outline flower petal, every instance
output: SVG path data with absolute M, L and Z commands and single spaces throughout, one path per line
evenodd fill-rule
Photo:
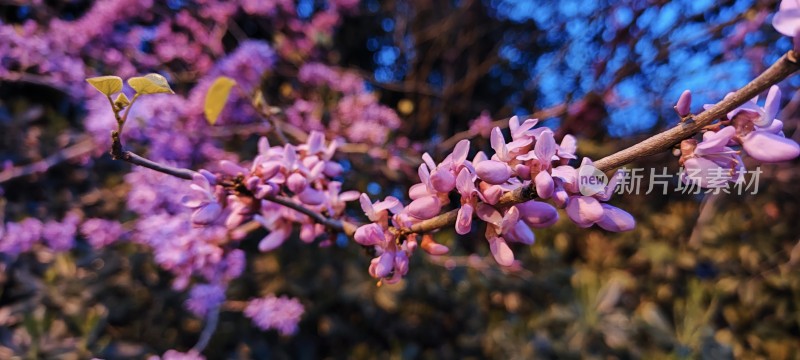
M 355 241 L 362 245 L 368 246 L 375 245 L 381 243 L 384 239 L 384 235 L 383 228 L 379 225 L 375 223 L 371 223 L 369 224 L 363 225 L 357 228 L 354 237 Z
M 773 85 L 770 89 L 768 93 L 764 107 L 764 113 L 762 121 L 756 124 L 757 126 L 766 127 L 770 126 L 772 122 L 775 118 L 779 110 L 781 98 L 781 93 L 780 89 L 777 85 Z
M 455 147 L 452 153 L 452 161 L 454 166 L 459 166 L 466 161 L 469 151 L 470 141 L 465 139 L 458 142 Z
M 581 227 L 588 227 L 597 222 L 604 216 L 604 210 L 599 201 L 593 197 L 583 196 L 574 196 L 569 199 L 566 209 L 566 211 L 571 220 Z
M 213 223 L 220 215 L 222 211 L 222 207 L 217 202 L 212 202 L 200 207 L 195 210 L 191 217 L 191 221 L 195 224 L 202 225 L 207 225 Z
M 499 228 L 501 225 L 503 217 L 495 208 L 489 205 L 481 203 L 477 207 L 477 216 L 482 220 L 495 226 Z
M 601 220 L 596 223 L 602 228 L 609 231 L 619 232 L 632 230 L 635 226 L 636 222 L 632 215 L 625 211 L 616 207 L 606 204 L 602 204 L 604 211 L 604 215 Z
M 497 263 L 503 266 L 511 266 L 514 261 L 514 255 L 512 251 L 507 244 L 505 240 L 501 237 L 495 237 L 490 239 L 489 240 L 490 250 L 493 256 Z
M 736 133 L 736 129 L 732 126 L 728 126 L 716 132 L 706 132 L 703 137 L 703 141 L 697 144 L 694 153 L 697 155 L 705 155 L 720 152 L 727 145 L 730 140 Z
M 458 234 L 465 235 L 471 231 L 471 226 L 474 209 L 470 204 L 465 204 L 458 210 L 458 214 L 455 226 L 456 231 Z
M 456 179 L 452 172 L 448 169 L 441 168 L 437 168 L 431 173 L 430 178 L 431 184 L 434 189 L 439 192 L 443 193 L 447 193 L 451 191 L 455 187 L 456 183 Z
M 552 178 L 550 174 L 546 171 L 541 171 L 536 176 L 534 180 L 536 186 L 536 190 L 539 197 L 543 199 L 547 199 L 551 197 L 553 193 L 554 189 L 554 183 Z
M 298 199 L 305 204 L 310 205 L 319 205 L 323 203 L 325 199 L 325 195 L 323 191 L 321 191 L 309 186 L 305 188 L 305 190 L 298 194 Z
M 490 138 L 491 147 L 494 149 L 498 157 L 502 159 L 506 159 L 508 151 L 507 150 L 505 141 L 502 133 L 499 127 L 495 127 L 492 131 Z
M 469 171 L 466 167 L 462 168 L 457 177 L 456 182 L 456 187 L 458 191 L 462 197 L 468 197 L 472 195 L 476 190 L 473 177 Z
M 752 157 L 763 162 L 779 162 L 793 159 L 800 155 L 800 146 L 793 140 L 771 133 L 763 131 L 753 131 L 742 139 L 743 149 Z
M 521 221 L 516 223 L 512 230 L 508 233 L 506 237 L 508 240 L 527 245 L 532 245 L 535 241 L 535 235 L 529 226 L 524 222 Z
M 554 134 L 550 131 L 544 131 L 539 137 L 534 147 L 534 152 L 541 164 L 548 168 L 552 158 L 556 153 L 558 147 L 554 139 Z
M 259 242 L 258 247 L 260 251 L 265 252 L 270 251 L 280 246 L 288 237 L 290 233 L 290 228 L 287 232 L 287 227 L 281 226 L 272 231 Z
M 391 211 L 393 213 L 397 213 L 401 211 L 403 207 L 401 202 L 396 198 L 392 196 L 388 196 L 382 201 L 377 202 L 373 205 L 376 212 L 387 210 Z
M 389 252 L 387 251 L 380 255 L 374 263 L 374 267 L 371 267 L 371 275 L 376 278 L 382 278 L 388 276 L 392 270 L 394 266 L 394 252 Z
M 785 10 L 783 8 L 774 15 L 772 23 L 776 30 L 782 34 L 791 37 L 795 36 L 796 31 L 800 26 L 800 9 L 796 8 L 789 8 Z M 781 1 L 781 7 L 783 7 L 785 3 L 791 3 L 791 1 Z
M 507 210 L 503 216 L 501 223 L 500 229 L 501 233 L 505 233 L 511 230 L 519 221 L 520 213 L 516 206 L 512 206 Z
M 497 203 L 502 195 L 504 190 L 501 186 L 497 185 L 489 185 L 485 182 L 481 182 L 480 187 L 479 196 L 483 202 L 493 205 Z
M 423 183 L 416 183 L 418 184 L 412 185 L 409 189 L 409 195 L 410 199 L 415 200 L 423 197 L 433 195 L 429 191 L 427 186 Z

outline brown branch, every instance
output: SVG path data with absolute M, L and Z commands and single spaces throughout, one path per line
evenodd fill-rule
M 51 155 L 46 158 L 33 163 L 12 168 L 0 171 L 0 184 L 16 178 L 45 172 L 54 166 L 62 162 L 90 153 L 96 147 L 91 139 L 83 139 L 75 144 L 63 149 L 56 153 Z
M 192 180 L 193 176 L 196 172 L 189 169 L 179 168 L 161 164 L 145 158 L 132 152 L 123 150 L 118 131 L 112 131 L 112 148 L 110 152 L 113 159 L 126 161 L 132 164 L 145 167 L 169 175 L 188 180 Z
M 635 145 L 599 160 L 594 165 L 602 171 L 609 171 L 639 159 L 668 150 L 681 141 L 692 136 L 717 119 L 723 117 L 730 111 L 743 104 L 800 69 L 800 65 L 795 58 L 793 52 L 788 52 L 759 76 L 749 83 L 712 107 L 696 116 L 691 120 L 680 124 L 666 131 L 651 137 Z
M 699 132 L 702 128 L 723 117 L 729 112 L 753 98 L 773 85 L 785 79 L 799 70 L 800 66 L 794 53 L 790 51 L 782 57 L 755 79 L 709 109 L 678 125 L 632 146 L 594 162 L 594 166 L 604 172 L 610 171 L 639 159 L 653 155 L 670 149 L 681 141 L 690 137 Z M 459 210 L 455 209 L 418 223 L 408 229 L 398 229 L 398 233 L 421 233 L 428 232 L 455 224 Z M 533 182 L 529 186 L 521 187 L 504 194 L 495 206 L 505 207 L 535 199 L 536 194 Z

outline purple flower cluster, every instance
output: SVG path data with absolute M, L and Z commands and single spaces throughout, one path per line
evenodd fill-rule
M 690 138 L 681 143 L 681 163 L 686 170 L 682 175 L 682 181 L 687 184 L 694 184 L 706 188 L 715 188 L 726 186 L 728 182 L 738 183 L 744 180 L 745 167 L 739 152 L 732 147 L 738 146 L 756 160 L 769 163 L 791 160 L 800 155 L 800 146 L 794 141 L 785 137 L 783 133 L 783 121 L 776 119 L 780 105 L 781 92 L 777 86 L 773 86 L 768 93 L 764 106 L 759 106 L 757 97 L 728 113 L 727 120 L 717 124 L 717 131 L 706 131 L 701 142 Z M 679 103 L 679 107 L 686 109 L 690 101 L 690 93 L 684 92 Z
M 206 284 L 202 285 L 197 285 L 193 287 L 186 302 L 186 308 L 198 317 L 205 317 L 208 312 L 215 308 L 219 307 L 225 300 L 225 289 L 223 286 L 212 284 Z
M 27 218 L 19 222 L 9 222 L 4 224 L 0 224 L 0 253 L 6 254 L 15 257 L 23 252 L 29 251 L 36 243 L 40 241 L 43 227 L 42 221 L 34 218 Z
M 317 88 L 321 87 L 337 91 L 336 96 L 340 96 L 334 108 L 330 110 L 331 119 L 326 126 L 322 126 L 321 115 L 324 109 L 324 99 L 299 99 L 286 111 L 287 117 L 292 124 L 299 127 L 315 129 L 343 135 L 347 141 L 375 145 L 383 145 L 388 141 L 390 132 L 398 128 L 401 122 L 400 118 L 394 110 L 379 103 L 378 99 L 373 93 L 366 91 L 363 78 L 352 72 L 337 70 L 320 63 L 311 62 L 303 65 L 299 70 L 298 79 L 303 84 Z
M 90 219 L 81 224 L 81 216 L 76 211 L 68 212 L 60 221 L 51 220 L 43 222 L 35 218 L 27 218 L 18 222 L 0 223 L 0 253 L 16 257 L 21 253 L 31 250 L 35 244 L 45 245 L 48 249 L 58 252 L 71 250 L 75 245 L 80 226 L 80 233 L 93 247 L 98 248 L 112 243 L 119 239 L 122 234 L 122 228 L 118 222 L 99 219 Z
M 261 144 L 259 157 L 246 167 L 239 166 L 237 154 L 223 151 L 215 138 L 207 136 L 209 128 L 203 116 L 205 97 L 212 82 L 221 75 L 233 78 L 241 91 L 233 91 L 217 125 L 244 124 L 262 120 L 248 96 L 260 88 L 263 75 L 274 67 L 278 56 L 293 58 L 297 55 L 304 58 L 316 47 L 321 34 L 327 34 L 341 21 L 337 11 L 351 11 L 358 2 L 340 1 L 313 15 L 308 23 L 297 19 L 292 1 L 233 3 L 209 0 L 196 9 L 183 8 L 172 17 L 147 19 L 151 26 L 133 25 L 125 35 L 106 28 L 106 36 L 97 36 L 95 29 L 80 37 L 87 46 L 69 49 L 69 55 L 79 59 L 82 54 L 110 65 L 117 75 L 126 77 L 161 64 L 181 64 L 183 81 L 198 82 L 186 95 L 150 95 L 138 99 L 121 135 L 123 142 L 146 147 L 148 159 L 182 167 L 194 163 L 210 164 L 214 173 L 202 170 L 188 186 L 181 180 L 136 167 L 124 180 L 130 188 L 127 206 L 138 215 L 130 234 L 131 239 L 153 249 L 156 262 L 175 276 L 173 288 L 191 290 L 186 306 L 200 316 L 215 302 L 223 300 L 226 283 L 240 275 L 245 266 L 244 251 L 232 248 L 230 229 L 253 217 L 270 230 L 260 246 L 264 252 L 277 247 L 291 234 L 293 224 L 300 224 L 301 239 L 308 242 L 327 236 L 324 226 L 314 223 L 308 216 L 263 199 L 269 196 L 284 196 L 315 211 L 335 218 L 343 216 L 345 203 L 358 197 L 356 192 L 341 192 L 341 184 L 331 179 L 341 173 L 341 167 L 331 159 L 336 143 L 325 146 L 322 133 L 312 133 L 306 145 L 270 148 L 265 139 Z M 224 57 L 220 30 L 240 8 L 248 15 L 275 17 L 274 26 L 289 35 L 276 42 L 277 53 L 268 42 L 245 40 L 232 52 Z M 323 84 L 360 99 L 343 108 L 344 115 L 358 121 L 366 117 L 371 124 L 387 123 L 396 128 L 400 121 L 391 109 L 382 106 L 366 91 L 363 80 L 353 73 L 340 73 Z M 109 131 L 116 125 L 106 99 L 93 96 L 88 102 L 89 115 L 83 124 L 98 145 L 98 156 L 110 146 Z M 122 226 L 111 226 L 112 233 L 102 233 L 103 220 L 93 219 L 81 226 L 81 232 L 95 248 L 111 242 Z M 226 191 L 220 183 L 233 181 L 241 174 L 248 194 Z M 298 125 L 305 130 L 321 130 L 331 134 L 344 131 L 302 121 Z M 149 17 L 129 7 L 115 17 Z M 383 124 L 374 138 L 382 142 L 389 130 Z M 93 54 L 95 48 L 105 49 L 103 54 Z M 32 33 L 41 34 L 42 28 L 32 28 Z M 339 128 L 351 125 L 337 120 Z M 82 67 L 77 77 L 85 77 Z M 108 11 L 98 7 L 92 11 Z
M 205 360 L 206 358 L 202 355 L 196 351 L 192 350 L 186 353 L 180 352 L 176 350 L 168 350 L 160 357 L 156 356 L 152 356 L 147 359 L 150 360 Z
M 363 79 L 355 73 L 344 71 L 338 71 L 324 64 L 315 62 L 310 62 L 303 65 L 300 69 L 297 77 L 299 81 L 308 85 L 316 86 L 320 87 L 325 86 L 345 94 L 351 95 L 361 93 L 366 91 Z
M 391 131 L 397 129 L 401 122 L 399 117 L 394 110 L 379 103 L 377 97 L 373 94 L 364 92 L 345 96 L 339 101 L 333 114 L 329 127 L 330 131 L 343 134 L 348 141 L 376 145 L 381 145 L 387 142 Z
M 299 145 L 271 146 L 266 138 L 259 140 L 259 153 L 248 168 L 227 160 L 219 162 L 216 173 L 203 170 L 195 176 L 191 188 L 191 194 L 183 199 L 184 205 L 193 209 L 192 220 L 195 225 L 205 225 L 222 222 L 227 229 L 234 229 L 248 219 L 253 218 L 269 230 L 269 234 L 260 241 L 259 246 L 260 251 L 269 251 L 281 245 L 289 236 L 295 223 L 301 225 L 300 238 L 307 243 L 328 235 L 324 225 L 316 223 L 310 216 L 268 200 L 272 197 L 280 196 L 301 205 L 314 212 L 323 213 L 332 218 L 342 218 L 346 202 L 355 200 L 359 193 L 352 191 L 341 192 L 341 183 L 332 180 L 344 171 L 339 163 L 331 160 L 338 145 L 337 140 L 326 144 L 323 133 L 312 131 L 306 143 Z M 239 180 L 246 191 L 228 192 L 222 184 Z
M 85 237 L 87 241 L 93 248 L 98 249 L 105 247 L 117 241 L 123 236 L 124 232 L 122 225 L 118 221 L 95 218 L 91 218 L 84 221 L 80 226 L 80 233 Z
M 270 295 L 265 297 L 254 299 L 250 301 L 244 311 L 244 315 L 250 318 L 256 326 L 263 330 L 275 329 L 282 335 L 293 335 L 297 330 L 298 324 L 304 311 L 304 307 L 297 299 L 289 298 L 285 296 L 277 297 Z
M 162 268 L 171 272 L 175 277 L 173 287 L 179 290 L 187 288 L 193 277 L 198 276 L 211 283 L 225 283 L 239 276 L 244 268 L 244 254 L 238 249 L 229 250 L 224 247 L 228 240 L 227 232 L 224 227 L 214 226 L 199 228 L 191 226 L 186 220 L 184 216 L 176 216 L 165 213 L 148 216 L 147 221 L 139 221 L 133 240 L 147 245 L 153 249 L 155 260 Z
M 71 212 L 64 217 L 60 222 L 52 220 L 44 223 L 42 230 L 42 236 L 49 248 L 50 248 L 56 251 L 65 251 L 69 250 L 74 246 L 77 229 L 80 218 L 77 214 Z
M 422 156 L 423 162 L 418 171 L 420 182 L 409 189 L 411 203 L 404 207 L 396 198 L 390 197 L 374 204 L 363 194 L 361 201 L 362 208 L 372 223 L 359 227 L 355 234 L 356 241 L 365 246 L 373 246 L 378 252 L 370 267 L 370 275 L 389 283 L 398 281 L 408 270 L 408 257 L 417 245 L 416 234 L 401 236 L 389 226 L 389 212 L 394 228 L 407 229 L 439 214 L 442 208 L 450 202 L 451 193 L 455 192 L 461 197 L 455 228 L 459 234 L 466 234 L 472 231 L 474 215 L 486 223 L 485 235 L 494 258 L 500 265 L 511 266 L 515 259 L 507 241 L 529 245 L 534 243 L 535 237 L 531 227 L 538 228 L 550 226 L 558 220 L 558 213 L 555 207 L 547 203 L 534 200 L 514 205 L 499 206 L 501 196 L 522 187 L 533 186 L 539 199 L 552 201 L 557 207 L 565 208 L 569 218 L 579 226 L 588 227 L 595 224 L 609 231 L 625 231 L 633 228 L 636 222 L 627 212 L 604 203 L 611 197 L 618 177 L 614 177 L 609 184 L 598 187 L 581 187 L 579 182 L 586 169 L 592 169 L 590 159 L 584 159 L 581 168 L 571 167 L 568 162 L 575 158 L 576 143 L 574 137 L 566 135 L 559 145 L 555 140 L 553 131 L 546 127 L 534 128 L 539 120 L 529 119 L 520 124 L 516 116 L 508 121 L 512 140 L 507 143 L 499 127 L 491 131 L 491 144 L 496 153 L 490 158 L 480 151 L 469 161 L 470 144 L 468 140 L 461 140 L 447 157 L 438 164 L 426 153 Z M 446 253 L 446 247 L 433 243 L 430 238 L 423 238 L 423 249 L 434 254 Z

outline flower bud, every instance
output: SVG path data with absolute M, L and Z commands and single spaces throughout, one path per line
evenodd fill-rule
M 325 198 L 325 194 L 321 191 L 313 188 L 314 187 L 306 187 L 305 190 L 298 194 L 298 198 L 305 204 L 310 205 L 319 205 L 323 203 Z
M 488 183 L 496 185 L 501 184 L 507 181 L 511 174 L 511 170 L 509 166 L 503 162 L 492 160 L 487 160 L 479 163 L 475 166 L 476 172 L 480 179 Z
M 449 248 L 441 244 L 437 243 L 433 240 L 433 236 L 429 234 L 422 235 L 422 240 L 420 245 L 423 250 L 428 253 L 432 255 L 443 255 L 449 252 Z
M 375 258 L 371 261 L 371 265 L 369 269 L 370 274 L 375 278 L 383 278 L 389 275 L 393 268 L 394 262 L 394 252 L 388 252 L 388 251 Z
M 261 164 L 261 177 L 265 179 L 269 179 L 276 175 L 280 171 L 281 163 L 277 161 L 268 161 Z
M 479 184 L 480 191 L 480 195 L 483 201 L 491 205 L 496 204 L 499 200 L 503 193 L 503 189 L 498 185 L 490 185 L 484 181 Z
M 221 171 L 231 176 L 237 176 L 247 174 L 248 170 L 233 162 L 226 160 L 221 160 L 219 164 Z
M 540 228 L 547 227 L 554 224 L 558 219 L 558 211 L 551 205 L 547 203 L 532 200 L 516 205 L 520 212 L 520 217 L 524 222 L 533 227 Z
M 307 180 L 302 174 L 298 173 L 293 173 L 288 177 L 287 182 L 287 186 L 290 190 L 296 194 L 303 192 L 306 188 L 308 184 Z
M 550 174 L 546 171 L 540 171 L 536 176 L 534 180 L 537 193 L 539 197 L 543 199 L 547 199 L 551 197 L 554 191 L 554 182 Z
M 430 175 L 430 179 L 432 187 L 437 191 L 443 193 L 447 193 L 454 189 L 456 184 L 456 179 L 452 172 L 448 169 L 443 169 L 439 168 L 434 170 Z
M 410 203 L 406 209 L 406 212 L 410 215 L 418 219 L 428 219 L 433 217 L 439 214 L 441 207 L 439 199 L 435 196 L 427 196 L 415 200 Z
M 679 116 L 684 117 L 690 114 L 691 103 L 692 99 L 691 92 L 690 90 L 685 90 L 681 95 L 675 107 L 675 109 L 679 115 Z
M 332 177 L 331 178 L 340 176 L 343 172 L 343 167 L 339 163 L 332 161 L 326 161 L 324 167 L 323 173 L 328 177 Z
M 378 224 L 374 223 L 363 225 L 356 229 L 354 236 L 355 241 L 362 245 L 366 246 L 370 246 L 375 245 L 379 243 L 384 240 L 384 235 L 383 230 Z

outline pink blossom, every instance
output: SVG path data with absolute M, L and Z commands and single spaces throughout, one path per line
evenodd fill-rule
M 220 306 L 225 299 L 225 289 L 221 285 L 215 284 L 200 284 L 194 286 L 190 292 L 189 297 L 186 301 L 185 305 L 188 310 L 198 317 L 202 317 L 206 316 L 208 312 Z
M 800 29 L 800 1 L 796 0 L 782 0 L 779 6 L 779 10 L 773 18 L 773 25 L 777 31 L 787 36 L 794 37 Z
M 275 329 L 282 335 L 286 336 L 291 335 L 297 332 L 298 325 L 304 312 L 304 306 L 296 299 L 284 296 L 276 297 L 272 294 L 265 297 L 250 300 L 244 311 L 244 315 L 252 320 L 257 327 L 263 330 Z
M 207 225 L 214 222 L 218 218 L 222 212 L 222 207 L 217 201 L 215 192 L 207 177 L 199 173 L 194 173 L 189 195 L 184 196 L 181 201 L 184 206 L 195 209 L 191 217 L 192 222 L 199 225 Z

